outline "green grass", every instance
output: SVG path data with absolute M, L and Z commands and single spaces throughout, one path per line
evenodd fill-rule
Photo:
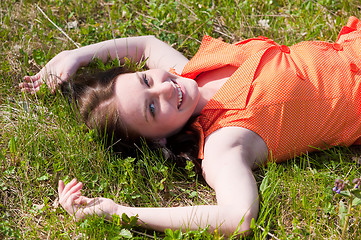
M 179 206 L 199 204 L 210 204 L 215 202 L 213 191 L 199 179 L 167 162 L 156 152 L 149 152 L 145 147 L 136 160 L 122 156 L 115 156 L 95 139 L 94 133 L 84 131 L 84 126 L 78 122 L 72 110 L 61 96 L 45 93 L 35 96 L 21 94 L 17 86 L 23 75 L 35 73 L 59 51 L 76 47 L 37 10 L 35 1 L 2 0 L 0 4 L 0 77 L 0 239 L 76 239 L 80 237 L 95 239 L 130 237 L 138 239 L 173 237 L 179 239 L 214 239 L 221 238 L 218 233 L 210 234 L 203 230 L 181 234 L 174 232 L 159 233 L 130 226 L 122 226 L 116 221 L 110 223 L 97 218 L 76 223 L 57 203 L 57 179 L 69 180 L 74 177 L 85 183 L 85 194 L 92 196 L 103 196 L 111 198 L 117 202 L 132 206 Z M 186 0 L 182 1 L 100 1 L 68 1 L 53 0 L 37 2 L 40 8 L 77 43 L 85 45 L 112 38 L 113 34 L 109 21 L 109 11 L 116 37 L 152 34 L 167 42 L 190 58 L 194 55 L 204 34 L 223 38 L 227 43 L 261 35 L 274 39 L 277 43 L 290 45 L 303 40 L 317 40 L 334 41 L 342 25 L 346 24 L 348 17 L 352 15 L 360 17 L 361 5 L 358 0 L 289 1 L 283 0 L 233 1 L 229 0 L 211 1 Z M 359 147 L 347 148 L 335 148 L 316 154 L 305 155 L 282 164 L 271 164 L 256 171 L 255 175 L 259 184 L 261 200 L 260 214 L 250 239 L 337 239 L 341 236 L 342 222 L 339 215 L 344 199 L 331 191 L 335 178 L 352 178 L 360 176 Z M 361 210 L 360 206 L 353 208 L 346 239 L 356 239 L 361 235 L 361 230 L 358 226 L 361 219 Z M 259 20 L 269 20 L 269 29 L 258 25 Z M 77 22 L 76 28 L 67 28 L 68 22 Z

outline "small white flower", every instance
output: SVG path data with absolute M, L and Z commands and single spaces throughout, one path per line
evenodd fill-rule
M 69 22 L 68 21 L 67 26 L 68 29 L 72 29 L 77 28 L 78 24 L 78 22 L 76 21 L 71 21 L 73 22 Z
M 122 18 L 126 17 L 127 15 L 127 11 L 123 10 L 122 13 Z
M 269 20 L 265 19 L 261 19 L 258 21 L 258 25 L 266 29 L 270 27 L 269 22 Z

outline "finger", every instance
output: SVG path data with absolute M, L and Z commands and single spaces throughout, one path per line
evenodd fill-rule
M 18 87 L 21 89 L 25 88 L 26 84 L 22 82 L 20 83 L 19 83 Z
M 33 94 L 34 94 L 40 90 L 40 87 L 43 83 L 43 81 L 37 80 L 38 81 L 30 82 L 23 82 L 19 84 L 19 87 L 22 92 L 27 92 Z
M 82 196 L 81 191 L 79 190 L 75 192 L 68 196 L 70 197 L 68 199 L 72 198 L 72 202 L 76 204 L 80 204 Z M 69 201 L 71 200 L 67 200 Z
M 67 201 L 68 198 L 78 191 L 80 191 L 80 190 L 82 187 L 83 186 L 81 182 L 79 182 L 70 189 L 68 189 L 70 190 L 66 192 L 64 189 L 63 193 L 65 193 L 62 197 L 62 201 Z
M 93 204 L 94 200 L 94 198 L 89 198 L 84 196 L 80 196 L 82 197 L 79 197 L 79 204 L 84 205 L 89 205 Z
M 46 82 L 49 87 L 53 92 L 62 81 L 60 77 L 55 74 L 51 74 L 46 80 Z
M 59 198 L 61 196 L 65 187 L 65 185 L 63 181 L 61 180 L 59 180 L 58 185 L 58 190 Z
M 69 183 L 65 185 L 64 190 L 65 191 L 67 191 L 74 186 L 77 182 L 77 181 L 74 177 Z
M 30 88 L 30 86 L 34 85 L 32 83 L 22 82 L 20 84 L 19 82 L 19 87 L 22 88 Z
M 36 80 L 38 81 L 35 81 L 31 84 L 30 82 L 30 86 L 33 88 L 37 88 L 41 86 L 42 84 L 43 86 L 44 81 L 40 80 Z
M 70 189 L 74 186 L 75 183 L 76 185 L 76 180 L 75 178 L 73 179 L 67 184 L 65 185 L 64 183 L 64 188 L 62 190 L 61 194 L 59 196 L 60 199 L 64 198 L 63 197 L 69 190 Z
M 31 94 L 34 94 L 40 90 L 40 87 L 32 88 L 25 87 L 27 88 L 22 88 L 21 91 L 23 92 L 27 92 Z
M 79 198 L 80 197 L 75 194 L 75 195 L 71 195 L 66 201 L 59 201 L 62 207 L 71 215 L 73 215 L 76 211 L 79 208 L 80 204 L 77 204 L 77 198 Z
M 90 209 L 87 205 L 88 204 L 77 204 L 76 202 L 80 200 L 78 199 L 83 197 L 81 195 L 80 197 L 76 194 L 74 194 L 70 196 L 68 202 L 68 208 L 67 212 L 74 215 L 75 219 L 78 220 L 83 218 L 87 215 L 90 215 L 95 213 L 94 209 Z M 81 199 L 80 201 L 82 201 Z
M 80 191 L 79 193 L 76 193 L 71 196 L 75 195 L 74 196 L 74 203 L 86 207 L 94 206 L 95 202 L 95 199 L 93 198 L 89 198 L 81 195 Z
M 31 76 L 24 76 L 23 80 L 26 82 L 31 82 L 36 81 L 40 79 L 40 75 L 38 72 L 38 74 Z
M 79 208 L 78 205 L 77 203 L 76 205 L 76 199 L 80 197 L 75 194 L 71 194 L 73 195 L 70 195 L 68 199 L 62 204 L 63 208 L 70 214 L 75 214 Z
M 74 204 L 80 205 L 84 205 L 83 201 L 83 197 L 81 195 L 80 191 L 79 191 L 75 193 L 70 196 L 74 196 L 73 201 Z
M 41 81 L 36 81 L 32 82 L 23 82 L 19 84 L 19 87 L 22 88 L 27 88 L 31 89 L 34 88 L 34 89 L 39 87 L 44 83 Z

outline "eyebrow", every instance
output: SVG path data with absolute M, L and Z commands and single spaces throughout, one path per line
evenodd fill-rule
M 148 114 L 147 116 L 148 110 L 147 106 L 149 105 L 147 99 L 144 104 L 143 111 L 143 115 L 147 123 L 148 121 L 149 123 L 148 118 Z M 142 87 L 144 84 L 143 79 L 137 71 L 136 74 L 136 75 Z

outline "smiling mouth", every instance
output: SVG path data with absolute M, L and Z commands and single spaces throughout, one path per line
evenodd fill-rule
M 174 81 L 172 81 L 177 91 L 178 95 L 178 103 L 177 108 L 179 109 L 182 103 L 183 99 L 183 94 L 179 85 Z

